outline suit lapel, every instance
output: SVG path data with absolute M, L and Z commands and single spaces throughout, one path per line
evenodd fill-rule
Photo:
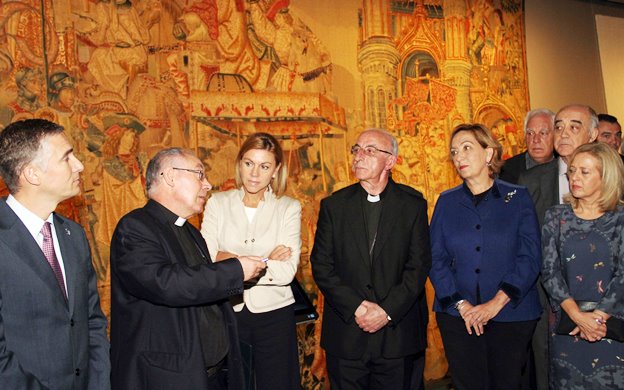
M 65 300 L 60 289 L 56 278 L 41 249 L 26 227 L 5 202 L 3 199 L 0 203 L 0 238 L 15 255 L 15 260 L 22 262 L 32 269 L 37 276 L 50 290 L 50 294 L 55 294 L 60 299 Z
M 368 247 L 368 242 L 362 202 L 362 197 L 359 192 L 360 191 L 359 184 L 352 186 L 354 190 L 351 195 L 347 200 L 345 207 L 345 215 L 353 216 L 353 220 L 345 223 L 351 223 L 351 228 L 347 230 L 349 231 L 353 242 L 360 252 L 360 257 L 366 265 L 371 265 Z
M 78 232 L 73 232 L 63 219 L 59 218 L 55 213 L 54 218 L 54 224 L 57 238 L 63 261 L 65 274 L 68 298 L 68 305 L 70 313 L 73 313 L 76 291 L 76 286 L 78 285 L 77 276 L 77 266 L 81 260 L 75 257 L 81 255 L 75 246 L 74 241 L 78 236 Z
M 208 263 L 212 263 L 212 261 L 205 241 L 203 237 L 199 231 L 196 228 L 192 227 L 188 230 L 191 232 L 192 238 L 195 242 L 202 256 L 206 261 Z
M 560 196 L 559 191 L 559 163 L 558 159 L 554 159 L 555 163 L 552 168 L 552 175 L 544 175 L 545 179 L 547 176 L 556 178 L 550 181 L 552 188 L 551 195 L 552 193 L 551 199 L 551 203 L 549 203 L 549 206 L 559 204 L 559 200 Z
M 389 180 L 388 185 L 388 189 L 385 195 L 383 202 L 380 219 L 377 231 L 377 238 L 373 252 L 373 261 L 378 257 L 385 243 L 392 234 L 393 227 L 400 216 L 401 210 L 401 206 L 397 192 L 397 189 L 393 182 Z
M 553 204 L 559 204 L 559 164 L 558 159 L 554 159 L 546 168 L 540 178 L 540 183 L 538 191 L 539 200 L 541 198 L 544 205 L 544 211 Z

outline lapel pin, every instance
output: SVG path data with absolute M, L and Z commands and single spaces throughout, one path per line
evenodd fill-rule
M 65 228 L 65 231 L 68 236 L 71 235 L 71 231 L 67 228 Z
M 517 192 L 517 190 L 512 190 L 514 191 L 510 192 L 505 196 L 504 201 L 505 203 L 509 203 L 509 202 L 512 198 Z

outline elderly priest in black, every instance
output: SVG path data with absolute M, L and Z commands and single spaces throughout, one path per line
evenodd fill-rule
M 431 266 L 431 258 L 426 202 L 420 193 L 410 187 L 395 183 L 389 174 L 397 159 L 398 149 L 396 138 L 383 130 L 367 130 L 362 133 L 351 150 L 353 157 L 352 169 L 359 182 L 335 193 L 322 201 L 311 259 L 314 278 L 325 298 L 321 344 L 326 351 L 328 373 L 332 389 L 419 389 L 423 384 L 424 351 L 426 346 L 428 311 L 425 296 L 425 282 Z
M 111 246 L 112 315 L 111 320 L 112 386 L 119 390 L 170 390 L 223 389 L 238 390 L 243 388 L 243 371 L 233 311 L 228 297 L 243 293 L 243 281 L 257 277 L 266 266 L 260 258 L 252 257 L 233 258 L 213 263 L 201 233 L 186 220 L 203 211 L 210 185 L 205 176 L 203 164 L 190 150 L 171 148 L 160 151 L 149 163 L 146 174 L 147 193 L 150 199 L 144 207 L 131 212 L 120 220 L 114 233 Z

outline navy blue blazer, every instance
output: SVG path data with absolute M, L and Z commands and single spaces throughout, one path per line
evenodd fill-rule
M 526 188 L 496 179 L 490 193 L 475 207 L 473 197 L 465 184 L 443 192 L 436 204 L 431 224 L 432 266 L 430 277 L 435 290 L 434 311 L 459 316 L 453 304 L 464 298 L 474 305 L 491 300 L 499 290 L 503 290 L 511 300 L 492 320 L 504 322 L 532 320 L 540 317 L 541 309 L 536 284 L 541 265 L 540 231 L 533 202 Z M 480 302 L 476 299 L 479 292 Z

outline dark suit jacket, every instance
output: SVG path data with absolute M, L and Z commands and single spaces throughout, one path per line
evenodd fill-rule
M 549 162 L 535 167 L 521 174 L 518 180 L 518 184 L 523 185 L 527 187 L 535 205 L 536 211 L 540 226 L 543 225 L 545 213 L 548 208 L 559 203 L 558 165 L 559 158 L 556 158 Z
M 424 286 L 431 264 L 431 257 L 426 202 L 420 193 L 407 186 L 397 184 L 390 180 L 384 197 L 377 238 L 372 258 L 369 258 L 367 233 L 365 227 L 362 201 L 366 201 L 359 183 L 350 186 L 321 201 L 320 212 L 311 260 L 313 275 L 318 286 L 325 297 L 321 345 L 329 353 L 341 358 L 356 359 L 363 355 L 370 335 L 359 328 L 355 321 L 354 312 L 364 299 L 378 303 L 392 318 L 390 324 L 379 331 L 384 333 L 382 351 L 384 358 L 397 358 L 417 353 L 426 347 L 428 314 Z
M 500 171 L 499 178 L 504 181 L 515 184 L 518 183 L 518 180 L 521 174 L 527 171 L 526 164 L 526 158 L 527 152 L 525 151 L 506 160 L 505 161 L 503 166 Z
M 96 276 L 92 266 L 89 246 L 83 228 L 72 221 L 55 214 L 54 225 L 64 264 L 68 289 L 68 302 L 64 297 L 52 270 L 39 246 L 22 222 L 6 203 L 5 199 L 0 199 L 0 389 L 110 389 L 110 372 L 109 345 L 106 335 L 106 319 L 101 310 L 96 284 Z
M 147 390 L 170 389 L 185 390 L 208 389 L 206 369 L 201 348 L 199 323 L 203 305 L 217 305 L 221 308 L 229 336 L 229 351 L 227 361 L 229 369 L 229 389 L 238 390 L 243 388 L 242 365 L 234 315 L 228 297 L 243 293 L 243 272 L 239 262 L 233 259 L 212 263 L 205 242 L 197 229 L 192 229 L 194 238 L 207 260 L 206 264 L 194 267 L 187 266 L 182 248 L 172 230 L 173 223 L 163 211 L 164 207 L 151 199 L 144 207 L 130 212 L 119 221 L 113 236 L 111 246 L 111 293 L 112 303 L 111 326 L 112 389 L 127 390 L 143 389 Z

